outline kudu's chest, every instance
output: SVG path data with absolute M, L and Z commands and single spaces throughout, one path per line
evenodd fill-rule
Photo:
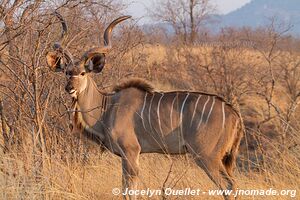
M 75 102 L 72 107 L 73 107 L 72 125 L 73 129 L 72 131 L 78 132 L 89 139 L 96 140 L 98 144 L 100 142 L 104 140 L 105 138 L 103 131 L 103 127 L 101 125 L 102 120 L 101 116 L 96 116 L 94 113 L 95 117 L 91 112 L 89 115 L 89 111 L 83 109 L 79 106 L 77 102 Z M 90 117 L 88 117 L 84 115 L 88 115 Z M 100 141 L 98 141 L 98 140 L 102 140 Z M 93 120 L 88 120 L 91 119 Z

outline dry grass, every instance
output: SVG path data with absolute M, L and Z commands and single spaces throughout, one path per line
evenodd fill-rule
M 27 171 L 24 171 L 25 163 L 20 159 L 13 159 L 9 156 L 2 157 L 3 162 L 2 166 L 9 175 L 1 173 L 0 178 L 1 182 L 0 199 L 120 199 L 120 196 L 114 196 L 111 194 L 112 188 L 121 188 L 121 166 L 120 159 L 110 153 L 105 153 L 101 156 L 94 155 L 86 164 L 78 163 L 65 163 L 60 160 L 52 160 L 43 171 L 43 173 L 38 175 L 40 180 L 37 181 L 32 168 L 34 165 L 28 166 Z M 178 189 L 187 188 L 193 188 L 205 191 L 216 188 L 203 171 L 198 168 L 189 158 L 176 156 L 170 159 L 162 155 L 150 154 L 146 155 L 142 155 L 140 161 L 141 165 L 140 188 L 162 189 L 163 184 L 166 180 L 165 186 Z M 239 189 L 288 189 L 299 190 L 300 181 L 296 176 L 290 175 L 288 170 L 275 173 L 254 173 L 236 172 L 237 181 Z M 289 196 L 262 197 L 256 196 L 255 199 L 290 199 Z M 211 197 L 207 196 L 194 197 L 190 196 L 191 199 L 223 199 L 215 196 Z M 167 199 L 185 199 L 188 197 L 173 197 Z M 173 165 L 171 174 L 167 180 L 170 168 Z M 242 199 L 254 199 L 244 195 Z M 162 199 L 158 196 L 150 199 Z
M 31 141 L 21 141 L 23 147 L 19 149 L 12 149 L 8 152 L 0 154 L 0 199 L 120 199 L 120 197 L 111 195 L 112 188 L 121 188 L 121 165 L 120 158 L 108 152 L 101 154 L 95 149 L 91 150 L 86 154 L 79 150 L 78 159 L 74 159 L 71 154 L 72 148 L 64 149 L 59 146 L 51 146 L 47 149 L 57 153 L 52 154 L 36 155 Z M 258 149 L 254 149 L 251 153 L 256 159 L 247 157 L 247 146 L 243 145 L 241 151 L 240 161 L 246 160 L 254 165 L 255 169 L 248 170 L 242 165 L 234 172 L 239 189 L 291 189 L 300 191 L 300 184 L 299 147 L 288 149 L 281 155 L 280 142 L 267 137 L 264 144 L 268 146 L 266 157 L 267 167 L 261 166 Z M 189 156 L 176 156 L 172 157 L 156 154 L 141 155 L 140 163 L 141 165 L 140 188 L 162 189 L 162 186 L 181 189 L 189 187 L 206 191 L 217 188 L 215 186 L 201 169 L 195 165 Z M 175 82 L 188 82 L 192 76 L 183 71 L 172 74 L 169 66 L 170 62 L 182 64 L 188 62 L 181 50 L 169 49 L 159 46 L 144 46 L 140 49 L 136 49 L 125 56 L 128 60 L 123 60 L 124 63 L 130 63 L 133 55 L 139 54 L 148 55 L 136 66 L 141 66 L 149 72 L 149 77 L 153 82 L 156 88 L 163 90 L 179 89 L 172 81 L 166 81 L 162 79 L 167 73 L 170 79 L 175 79 L 180 74 L 182 79 Z M 265 106 L 263 100 L 253 95 L 243 100 L 245 105 L 242 109 L 246 115 L 249 114 L 248 119 L 255 121 L 261 120 L 264 113 Z M 246 61 L 250 67 L 257 68 L 264 61 L 258 52 L 246 50 L 239 59 Z M 203 56 L 211 53 L 212 49 L 206 48 L 192 48 L 188 50 L 190 55 L 197 57 L 202 61 L 209 63 L 213 60 L 205 60 Z M 288 196 L 270 196 L 266 197 L 256 196 L 243 196 L 242 199 L 292 199 Z M 178 196 L 168 197 L 168 199 L 223 199 L 215 196 L 211 197 L 207 196 L 196 197 L 182 197 Z M 276 97 L 282 108 L 286 107 L 284 98 L 280 98 L 282 93 L 278 92 Z M 37 170 L 39 167 L 35 160 L 43 160 L 43 166 L 41 171 Z M 236 59 L 236 52 L 230 52 L 228 59 Z M 299 141 L 300 136 L 298 132 L 294 136 L 295 141 Z M 196 84 L 191 84 L 187 87 L 198 88 Z M 161 195 L 150 199 L 162 199 Z M 27 129 L 24 134 L 30 135 Z M 87 155 L 89 159 L 81 159 Z M 75 147 L 84 149 L 86 147 Z

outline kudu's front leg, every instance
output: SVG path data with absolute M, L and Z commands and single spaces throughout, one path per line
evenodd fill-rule
M 123 197 L 127 200 L 128 199 L 133 200 L 131 199 L 136 199 L 136 196 L 132 193 L 137 190 L 138 183 L 139 167 L 139 160 L 140 148 L 133 148 L 129 149 L 124 149 L 124 154 L 122 157 L 122 184 Z M 129 195 L 132 194 L 134 195 Z

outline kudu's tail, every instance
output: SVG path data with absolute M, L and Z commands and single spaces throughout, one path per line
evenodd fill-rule
M 245 132 L 245 129 L 243 121 L 240 115 L 240 119 L 238 124 L 237 133 L 236 137 L 231 148 L 231 151 L 229 152 L 224 156 L 222 161 L 226 169 L 227 173 L 231 176 L 232 176 L 235 165 L 236 159 L 238 153 L 239 145 L 240 147 L 240 142 Z

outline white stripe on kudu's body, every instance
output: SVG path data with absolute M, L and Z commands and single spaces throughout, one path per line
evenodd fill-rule
M 222 102 L 222 112 L 223 116 L 222 114 L 223 118 L 222 125 L 222 129 L 226 128 L 225 127 L 225 102 Z
M 67 83 L 64 89 L 73 97 L 74 103 L 73 122 L 74 132 L 78 132 L 94 142 L 104 147 L 113 153 L 121 157 L 122 162 L 123 192 L 137 189 L 139 170 L 139 154 L 144 153 L 162 153 L 175 154 L 190 153 L 196 164 L 204 170 L 212 181 L 222 190 L 235 190 L 235 184 L 232 175 L 239 144 L 243 133 L 243 124 L 238 112 L 221 98 L 215 95 L 198 92 L 177 91 L 158 93 L 146 81 L 139 79 L 129 80 L 115 87 L 113 93 L 106 93 L 98 89 L 96 84 L 89 74 L 94 73 L 100 73 L 105 65 L 106 55 L 111 48 L 111 37 L 112 29 L 119 23 L 131 17 L 129 16 L 122 16 L 113 21 L 106 29 L 103 36 L 105 46 L 93 48 L 85 52 L 81 58 L 74 61 L 72 55 L 58 42 L 53 46 L 55 50 L 48 53 L 46 59 L 50 69 L 56 72 L 66 71 Z M 67 32 L 67 26 L 61 14 L 55 13 L 62 25 L 64 31 L 60 40 L 63 41 Z M 136 195 L 124 194 L 124 199 L 135 199 Z M 211 98 L 213 98 L 210 109 L 205 110 Z M 201 125 L 206 116 L 205 127 Z M 224 195 L 225 200 L 233 197 Z M 157 110 L 151 110 L 156 108 L 152 105 L 157 105 Z M 196 129 L 192 124 L 198 125 Z
M 183 124 L 183 112 L 184 106 L 186 102 L 188 97 L 189 97 L 190 94 L 188 92 L 182 104 L 182 106 L 180 112 L 180 117 L 181 131 L 181 137 L 182 135 L 183 127 L 182 122 Z
M 146 105 L 147 93 L 145 93 L 143 105 L 141 112 L 141 117 L 143 126 L 146 132 L 146 129 L 143 115 L 144 111 Z
M 207 100 L 204 105 L 203 108 L 201 115 L 201 117 L 199 123 L 197 127 L 198 130 L 202 122 L 205 111 L 206 106 L 208 103 L 210 99 L 210 96 L 207 96 Z
M 177 92 L 176 95 L 173 100 L 171 105 L 170 114 L 170 122 L 171 130 L 173 131 L 174 130 L 173 121 L 173 110 L 175 101 L 178 97 L 178 96 Z
M 208 115 L 206 121 L 206 125 L 208 121 L 214 106 L 215 102 L 215 96 L 213 96 L 213 100 L 210 111 Z
M 157 111 L 158 120 L 160 132 L 162 135 L 163 133 L 161 125 L 160 116 L 159 109 L 161 101 L 164 95 L 164 93 L 162 93 L 160 98 L 158 102 Z
M 150 131 L 153 131 L 151 123 L 151 108 L 152 104 L 155 94 L 156 93 L 153 93 L 150 103 L 149 107 L 148 116 L 148 121 L 150 129 Z
M 198 104 L 200 99 L 202 95 L 199 95 L 195 104 L 195 106 L 191 120 L 190 125 L 191 127 L 194 119 L 194 115 L 195 116 Z

